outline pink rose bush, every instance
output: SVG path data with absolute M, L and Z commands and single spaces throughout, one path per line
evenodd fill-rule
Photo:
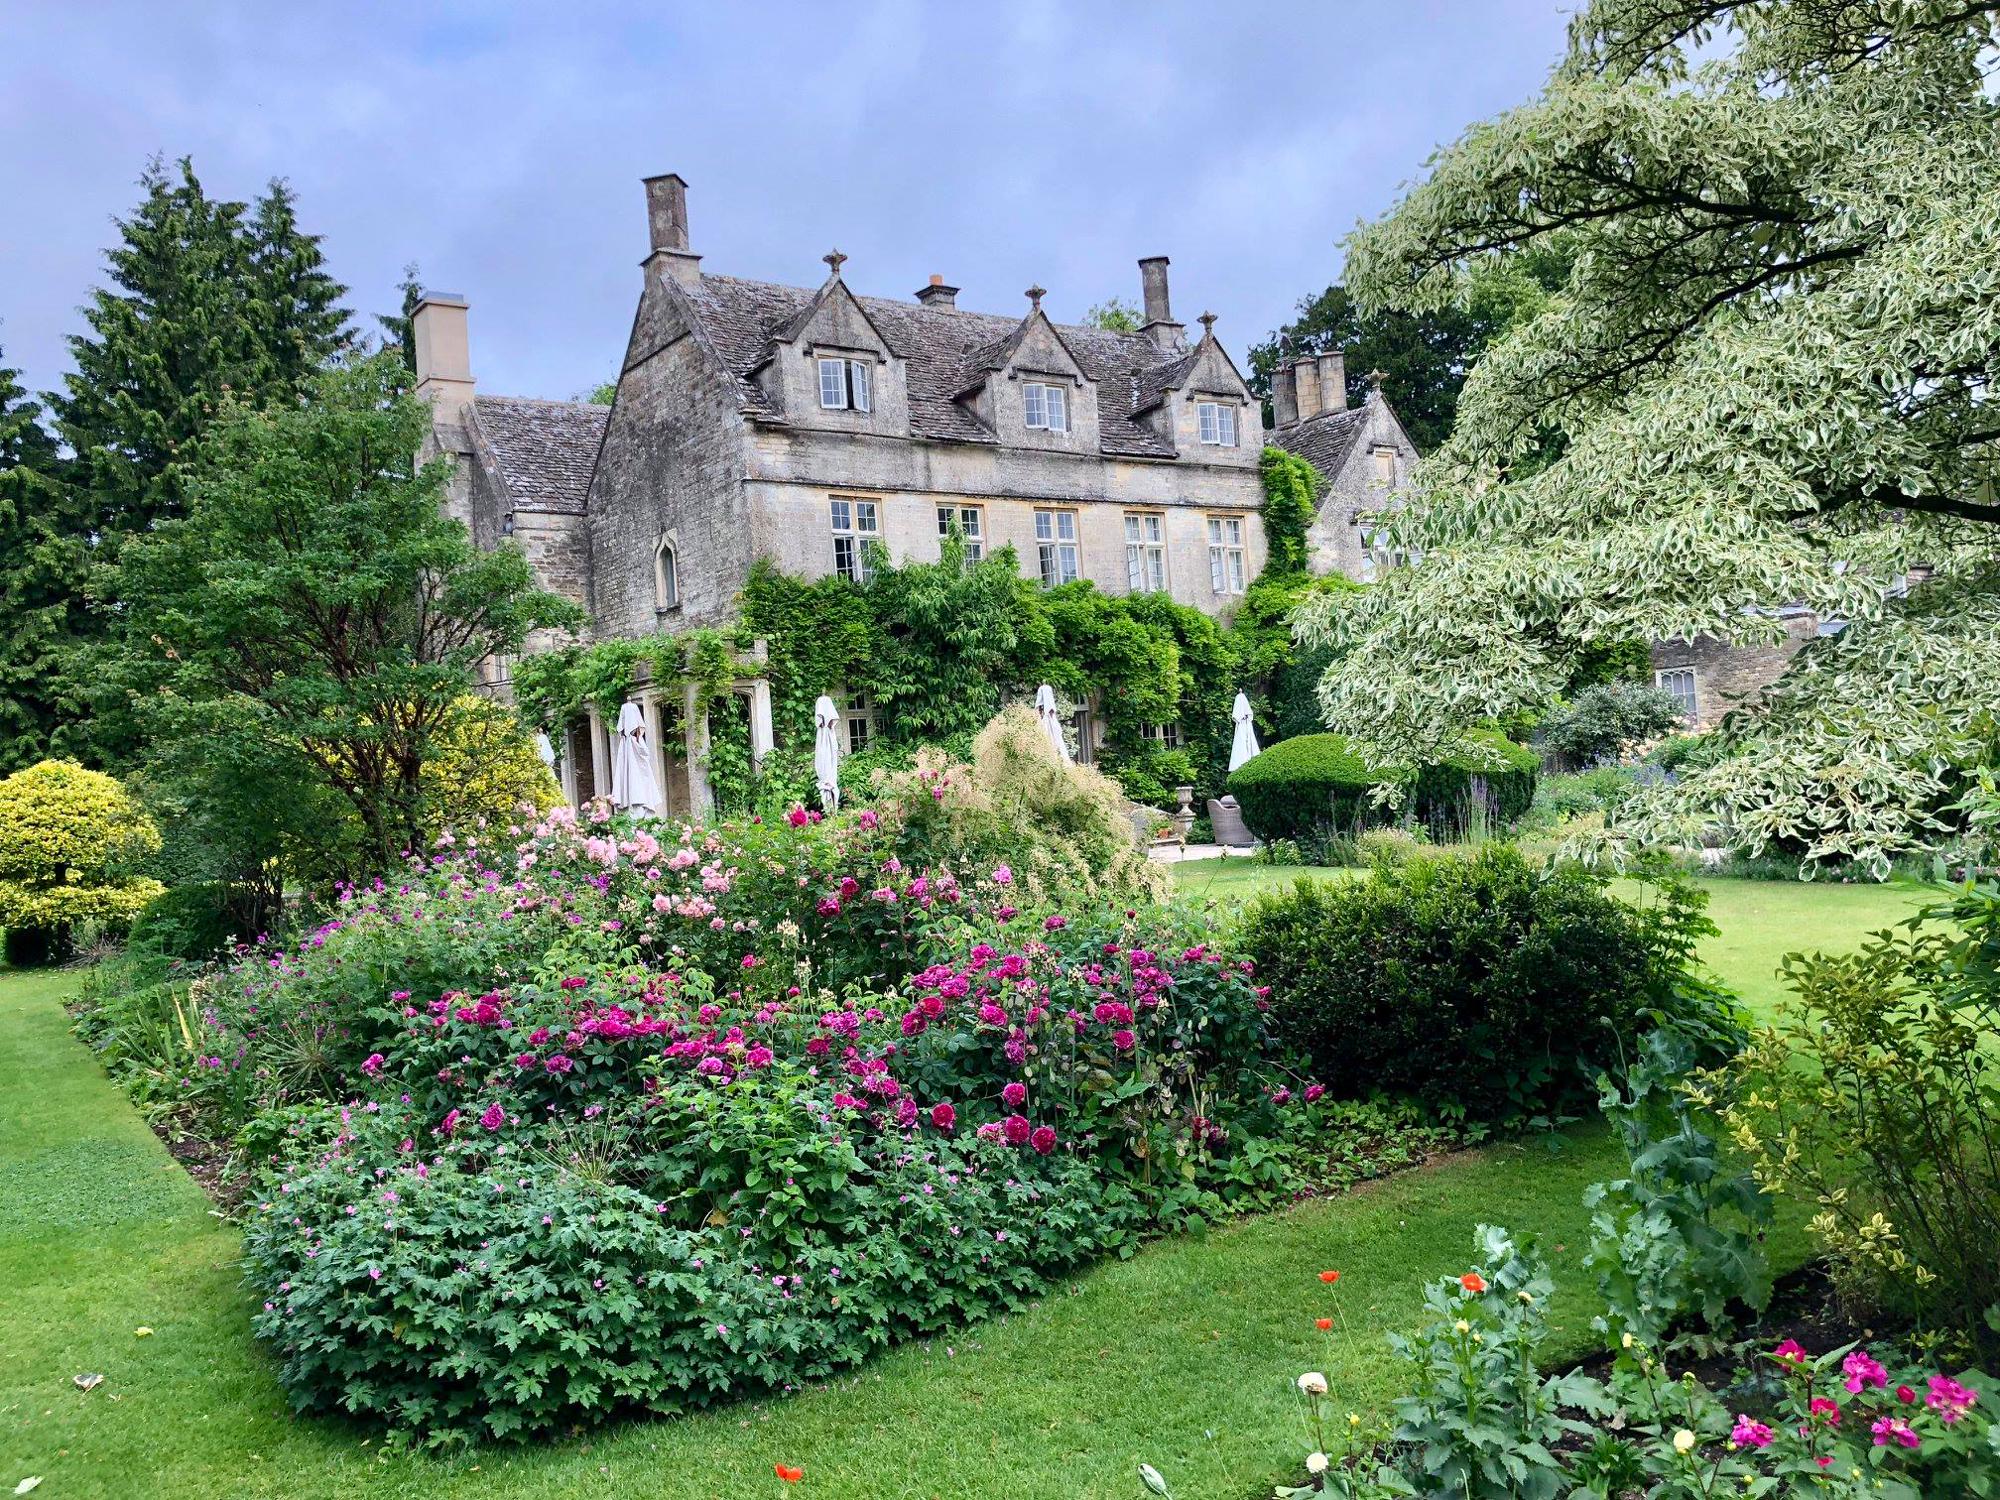
M 1127 1245 L 1149 1227 L 1276 1202 L 1293 1186 L 1282 1153 L 1244 1151 L 1250 1136 L 1278 1137 L 1314 1108 L 1272 1055 L 1254 973 L 1176 910 L 1150 905 L 1062 911 L 1026 905 L 1016 871 L 987 863 L 971 881 L 924 859 L 892 817 L 780 818 L 741 827 L 639 829 L 559 812 L 490 849 L 469 836 L 346 898 L 304 942 L 245 955 L 202 1018 L 258 1108 L 284 1107 L 286 1132 L 256 1136 L 265 1165 L 245 1245 L 257 1321 L 300 1405 L 372 1415 L 421 1442 L 520 1435 L 632 1410 L 665 1410 L 826 1377 L 885 1343 L 1019 1306 L 1060 1272 Z M 316 1078 L 285 1072 L 274 1043 L 309 1025 L 328 1062 Z

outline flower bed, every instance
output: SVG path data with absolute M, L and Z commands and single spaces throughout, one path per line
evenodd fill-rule
M 662 831 L 559 812 L 496 848 L 447 843 L 395 883 L 349 893 L 335 916 L 293 947 L 259 952 L 197 987 L 201 1056 L 186 1082 L 210 1133 L 232 1135 L 267 1169 L 248 1211 L 246 1266 L 262 1305 L 255 1319 L 300 1407 L 358 1412 L 420 1442 L 531 1433 L 625 1410 L 665 1411 L 824 1377 L 889 1342 L 1019 1306 L 1058 1274 L 1167 1226 L 1274 1203 L 1344 1171 L 1327 1144 L 1345 1138 L 1363 1164 L 1395 1160 L 1367 1127 L 1401 1117 L 1333 1104 L 1281 1065 L 1254 973 L 1187 913 L 1145 902 L 1069 911 L 1031 896 L 1004 862 L 965 873 L 916 864 L 906 822 L 891 813 Z

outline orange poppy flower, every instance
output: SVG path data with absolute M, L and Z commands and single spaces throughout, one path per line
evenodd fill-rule
M 1459 1278 L 1461 1286 L 1468 1292 L 1476 1294 L 1484 1293 L 1487 1289 L 1487 1283 L 1477 1272 L 1469 1272 Z
M 1336 1283 L 1340 1278 L 1341 1273 L 1337 1270 L 1324 1270 L 1319 1273 L 1319 1278 L 1323 1283 L 1330 1284 Z
M 1331 1329 L 1332 1325 L 1332 1318 L 1321 1317 L 1316 1320 L 1316 1326 L 1321 1331 L 1327 1331 Z
M 788 1484 L 795 1483 L 803 1479 L 803 1468 L 778 1463 L 774 1465 L 774 1472 L 779 1479 Z

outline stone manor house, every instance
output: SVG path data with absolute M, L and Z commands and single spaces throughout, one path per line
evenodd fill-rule
M 753 562 L 766 557 L 788 573 L 866 578 L 872 541 L 897 559 L 932 558 L 954 527 L 974 555 L 1011 543 L 1025 572 L 1048 587 L 1083 578 L 1112 594 L 1151 590 L 1220 616 L 1229 612 L 1264 563 L 1258 453 L 1269 442 L 1306 457 L 1322 476 L 1318 515 L 1309 532 L 1315 569 L 1369 580 L 1387 560 L 1372 547 L 1364 518 L 1392 504 L 1418 455 L 1377 388 L 1351 406 L 1341 354 L 1298 359 L 1274 380 L 1272 430 L 1205 312 L 1194 335 L 1172 313 L 1166 256 L 1139 260 L 1143 326 L 1131 333 L 1053 322 L 1033 286 L 1013 313 L 971 311 L 940 275 L 906 299 L 857 294 L 836 250 L 815 287 L 779 285 L 708 272 L 690 242 L 687 184 L 672 173 L 644 181 L 649 237 L 634 320 L 610 406 L 489 394 L 476 389 L 464 298 L 430 292 L 413 313 L 417 389 L 435 411 L 427 453 L 456 456 L 448 504 L 482 546 L 514 538 L 542 586 L 583 606 L 596 638 L 633 637 L 728 620 Z M 638 696 L 658 743 L 684 752 L 665 759 L 665 812 L 705 811 L 706 711 L 647 687 Z M 565 790 L 576 801 L 609 788 L 608 729 L 593 715 L 560 749 Z M 1655 662 L 1701 723 L 1721 705 L 1702 687 L 1696 645 Z M 771 748 L 769 684 L 744 679 L 753 756 Z M 845 703 L 850 746 L 865 744 L 874 723 L 871 704 Z M 1097 728 L 1087 704 L 1076 721 L 1079 754 L 1094 754 Z M 506 663 L 497 663 L 492 687 L 504 692 Z
M 1049 587 L 1084 578 L 1110 593 L 1154 590 L 1211 613 L 1227 614 L 1265 562 L 1257 457 L 1267 441 L 1304 454 L 1324 477 L 1319 516 L 1311 531 L 1316 567 L 1366 579 L 1378 565 L 1360 517 L 1389 503 L 1417 454 L 1378 390 L 1351 407 L 1340 354 L 1300 360 L 1277 380 L 1274 432 L 1205 313 L 1194 335 L 1172 313 L 1166 256 L 1139 261 L 1144 326 L 1132 333 L 1052 322 L 1033 286 L 1015 314 L 970 311 L 939 275 L 906 300 L 858 294 L 835 251 L 816 287 L 778 285 L 707 272 L 690 244 L 686 183 L 673 174 L 645 181 L 649 242 L 638 303 L 611 406 L 499 396 L 476 389 L 464 298 L 432 292 L 413 314 L 418 392 L 434 405 L 430 450 L 457 456 L 448 504 L 481 545 L 519 542 L 541 584 L 583 606 L 599 639 L 726 621 L 754 561 L 764 557 L 791 573 L 866 578 L 871 541 L 897 559 L 933 557 L 954 527 L 974 554 L 1012 544 L 1025 572 Z M 642 694 L 658 743 L 685 742 L 688 752 L 670 771 L 666 802 L 677 813 L 706 803 L 700 768 L 704 724 Z M 609 753 L 603 724 L 577 730 L 562 756 L 567 791 L 584 797 L 605 787 Z M 753 754 L 770 747 L 768 687 L 747 678 Z M 848 702 L 850 744 L 865 743 L 873 721 L 869 704 Z M 1078 717 L 1080 753 L 1094 751 L 1094 726 L 1087 706 Z

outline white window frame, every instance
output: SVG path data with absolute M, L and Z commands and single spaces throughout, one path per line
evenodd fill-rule
M 1233 447 L 1237 445 L 1237 414 L 1234 405 L 1218 402 L 1198 402 L 1197 409 L 1198 441 L 1204 445 Z
M 983 561 L 985 540 L 982 505 L 937 505 L 936 510 L 938 533 L 941 541 L 950 534 L 952 524 L 955 519 L 961 531 L 967 564 Z
M 1127 511 L 1123 518 L 1129 593 L 1162 592 L 1167 591 L 1166 550 L 1164 540 L 1164 514 L 1157 512 L 1141 512 Z
M 822 355 L 817 361 L 819 404 L 825 410 L 852 410 L 865 414 L 872 411 L 872 384 L 869 361 Z
M 1698 722 L 1699 706 L 1699 682 L 1695 666 L 1687 665 L 1658 670 L 1654 674 L 1654 685 L 1660 690 L 1669 694 L 1682 704 L 1684 717 L 1689 724 Z M 1682 693 L 1680 684 L 1684 681 L 1686 690 Z
M 1040 580 L 1046 589 L 1081 579 L 1078 513 L 1073 509 L 1039 509 L 1034 510 L 1034 519 Z
M 1244 517 L 1231 515 L 1210 515 L 1207 519 L 1212 592 L 1221 595 L 1244 593 L 1247 586 L 1247 559 Z
M 1181 727 L 1177 722 L 1165 724 L 1147 724 L 1141 726 L 1142 737 L 1162 750 L 1178 750 L 1182 748 L 1183 742 Z
M 1028 382 L 1023 385 L 1024 424 L 1027 428 L 1065 434 L 1069 431 L 1066 390 L 1062 386 L 1044 382 Z
M 1398 452 L 1393 445 L 1377 445 L 1373 451 L 1376 467 L 1376 481 L 1386 487 L 1392 487 L 1396 484 Z
M 881 725 L 872 701 L 864 694 L 848 698 L 842 711 L 843 723 L 843 740 L 846 754 L 857 754 L 867 749 L 881 735 Z
M 867 544 L 880 540 L 880 502 L 872 499 L 838 495 L 830 497 L 829 514 L 833 543 L 834 573 L 858 584 L 865 584 L 873 580 L 874 568 Z

